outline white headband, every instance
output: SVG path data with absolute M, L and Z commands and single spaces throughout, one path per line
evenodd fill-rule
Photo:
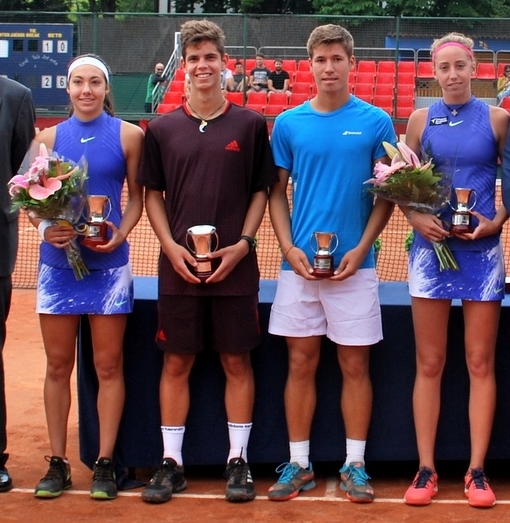
M 106 83 L 109 84 L 109 76 L 107 68 L 103 62 L 96 58 L 90 56 L 86 56 L 78 59 L 71 63 L 68 69 L 68 73 L 67 78 L 69 82 L 71 73 L 78 67 L 85 65 L 90 65 L 95 67 L 101 70 L 104 74 L 106 79 Z

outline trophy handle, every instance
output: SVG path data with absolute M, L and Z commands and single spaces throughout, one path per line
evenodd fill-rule
M 186 245 L 188 249 L 192 254 L 196 254 L 195 250 L 192 247 L 189 242 L 189 237 L 191 236 L 189 232 L 186 235 L 185 239 Z
M 215 249 L 211 248 L 211 252 L 215 252 L 219 247 L 219 240 L 217 232 L 215 231 L 211 236 L 215 238 L 215 243 L 216 243 L 214 248 Z
M 314 248 L 313 238 L 314 240 L 315 236 L 313 232 L 312 232 L 309 239 L 309 245 L 312 251 L 316 254 L 317 254 L 318 250 L 317 251 L 315 246 Z
M 107 220 L 109 217 L 111 213 L 113 208 L 112 204 L 111 199 L 108 195 L 107 198 L 107 202 L 108 212 L 107 212 L 105 217 L 104 220 Z
M 335 246 L 331 248 L 330 254 L 333 254 L 336 250 L 337 249 L 339 244 L 339 240 L 337 235 L 335 232 L 334 235 L 332 238 L 334 238 L 335 242 Z
M 473 201 L 474 200 L 472 204 L 469 208 L 469 212 L 470 211 L 475 207 L 477 201 L 477 197 L 476 192 L 477 191 L 473 190 L 470 196 L 472 196 Z
M 470 211 L 475 207 L 477 201 L 477 197 L 475 189 L 471 190 L 471 191 L 469 199 L 474 199 L 474 200 L 471 206 L 468 207 L 469 212 Z M 458 210 L 457 207 L 454 207 L 451 202 L 451 199 L 448 199 L 447 201 L 450 207 L 453 211 L 457 211 Z

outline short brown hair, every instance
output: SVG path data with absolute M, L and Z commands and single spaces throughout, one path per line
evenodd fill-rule
M 327 25 L 322 25 L 315 28 L 310 35 L 307 44 L 307 50 L 309 58 L 313 57 L 314 50 L 320 45 L 326 44 L 340 43 L 344 48 L 349 58 L 353 55 L 354 42 L 351 33 L 341 26 L 334 24 L 325 24 Z
M 214 43 L 222 58 L 225 54 L 225 36 L 223 30 L 215 23 L 205 19 L 201 20 L 191 20 L 182 24 L 180 37 L 181 43 L 181 53 L 183 58 L 186 59 L 186 52 L 188 47 L 193 46 L 206 41 Z

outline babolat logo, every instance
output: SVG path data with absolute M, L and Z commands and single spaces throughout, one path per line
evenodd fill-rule
M 430 121 L 430 125 L 440 125 L 447 124 L 448 122 L 448 117 L 444 116 L 443 117 L 439 117 L 431 118 Z
M 344 136 L 347 135 L 362 135 L 362 132 L 360 131 L 349 131 L 347 130 L 342 133 Z

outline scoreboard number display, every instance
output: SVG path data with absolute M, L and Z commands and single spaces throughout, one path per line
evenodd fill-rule
M 0 74 L 17 81 L 30 88 L 36 108 L 40 109 L 57 110 L 67 106 L 69 101 L 66 89 L 67 85 L 66 69 L 73 57 L 73 24 L 22 24 L 0 23 Z

